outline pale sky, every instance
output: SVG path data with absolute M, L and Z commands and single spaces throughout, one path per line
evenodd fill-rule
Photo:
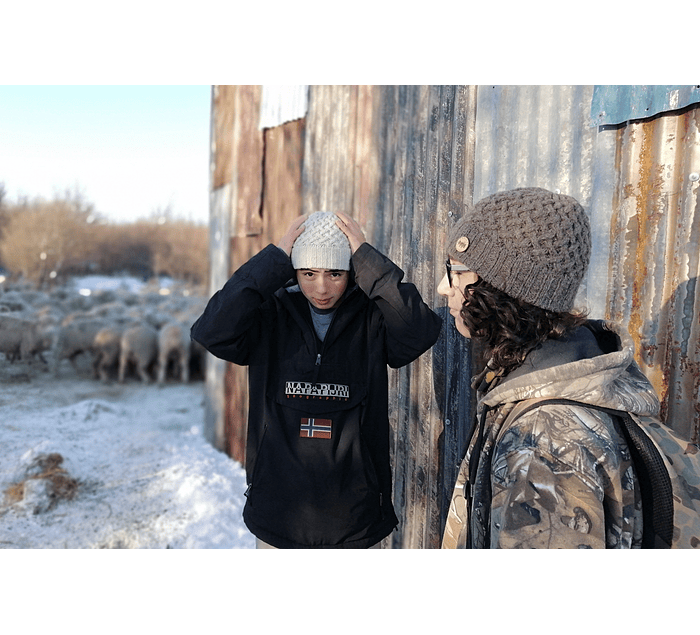
M 153 211 L 170 207 L 175 216 L 204 222 L 208 220 L 209 159 L 211 90 L 210 85 L 190 86 L 136 86 L 0 85 L 0 183 L 4 183 L 8 202 L 16 202 L 19 196 L 51 198 L 68 190 L 77 191 L 101 213 L 112 221 L 130 221 L 150 216 Z

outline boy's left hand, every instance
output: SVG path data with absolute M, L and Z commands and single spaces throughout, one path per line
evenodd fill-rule
M 352 253 L 354 253 L 366 240 L 365 236 L 359 224 L 352 218 L 346 214 L 341 212 L 336 212 L 337 219 L 336 224 L 348 238 Z

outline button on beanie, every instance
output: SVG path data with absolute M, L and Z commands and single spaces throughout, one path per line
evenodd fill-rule
M 292 266 L 296 269 L 316 268 L 334 270 L 350 270 L 351 249 L 348 239 L 336 224 L 336 215 L 332 212 L 319 211 L 310 215 L 304 223 L 304 230 L 293 244 L 291 255 Z
M 464 215 L 449 232 L 447 247 L 449 257 L 462 263 L 494 287 L 517 299 L 554 312 L 566 312 L 572 309 L 576 294 L 589 264 L 591 241 L 589 220 L 581 205 L 572 197 L 538 188 L 520 188 L 492 195 L 467 208 Z

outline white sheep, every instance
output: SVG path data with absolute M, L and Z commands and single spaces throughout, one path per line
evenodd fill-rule
M 170 322 L 161 328 L 158 335 L 158 349 L 159 353 L 158 364 L 158 385 L 164 384 L 169 361 L 172 359 L 176 360 L 179 367 L 179 379 L 186 384 L 189 380 L 190 348 L 190 339 L 188 329 L 181 324 L 176 322 Z
M 129 363 L 134 363 L 141 380 L 146 384 L 150 383 L 149 368 L 157 361 L 158 345 L 158 333 L 155 328 L 147 324 L 142 324 L 127 328 L 122 335 L 120 346 L 119 371 L 119 382 L 123 384 Z
M 39 351 L 41 343 L 36 323 L 22 317 L 4 313 L 0 315 L 0 352 L 4 353 L 6 357 L 10 362 L 19 359 L 23 361 L 31 361 L 32 356 Z
M 111 321 L 101 318 L 89 318 L 79 315 L 71 314 L 65 318 L 57 329 L 52 353 L 53 374 L 58 377 L 61 360 L 68 359 L 77 371 L 76 360 L 77 356 L 81 354 L 92 355 L 95 336 L 100 329 L 111 325 Z
M 93 341 L 93 368 L 95 376 L 105 382 L 109 380 L 110 372 L 113 368 L 116 372 L 118 366 L 121 347 L 121 338 L 126 327 L 122 325 L 113 325 L 101 328 L 96 334 Z
M 29 310 L 30 306 L 22 296 L 21 294 L 15 291 L 7 292 L 0 296 L 0 313 L 10 313 L 25 312 Z

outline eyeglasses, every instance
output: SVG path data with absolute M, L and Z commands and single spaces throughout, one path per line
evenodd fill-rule
M 452 287 L 452 272 L 469 272 L 472 270 L 467 267 L 463 265 L 454 265 L 450 263 L 449 259 L 445 261 L 448 282 L 450 287 Z

